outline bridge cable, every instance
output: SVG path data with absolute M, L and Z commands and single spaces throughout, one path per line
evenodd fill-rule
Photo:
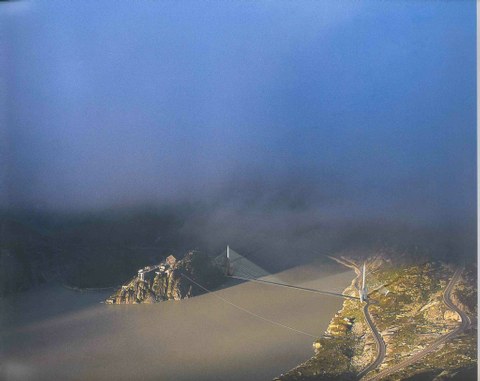
M 225 303 L 246 313 L 252 316 L 264 321 L 272 324 L 292 331 L 315 339 L 319 338 L 322 335 L 314 335 L 283 324 L 264 317 L 234 303 L 218 295 L 212 291 L 201 285 L 184 274 L 180 274 L 185 278 L 205 291 L 212 294 L 212 295 L 221 300 Z
M 232 275 L 228 277 L 235 279 L 250 281 L 271 285 L 295 289 L 302 291 L 316 293 L 338 297 L 353 299 L 357 300 L 360 298 L 342 293 L 337 293 L 329 291 L 325 291 L 314 289 L 297 286 L 292 285 L 283 283 L 276 282 L 264 280 L 252 278 L 248 278 Z

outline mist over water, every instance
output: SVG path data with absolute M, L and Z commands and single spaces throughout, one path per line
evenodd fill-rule
M 180 302 L 171 301 L 152 305 L 127 305 L 107 306 L 98 304 L 98 299 L 108 295 L 100 294 L 77 294 L 68 290 L 49 287 L 37 290 L 29 294 L 22 294 L 11 300 L 0 299 L 4 321 L 0 321 L 0 352 L 2 359 L 0 374 L 9 380 L 50 380 L 57 377 L 67 380 L 79 379 L 86 380 L 130 380 L 139 378 L 149 380 L 163 379 L 188 380 L 268 380 L 293 367 L 310 356 L 312 338 L 257 319 L 224 303 L 210 293 Z M 216 291 L 218 295 L 270 319 L 315 334 L 325 331 L 332 315 L 341 307 L 342 299 L 257 284 L 250 282 Z M 338 266 L 331 266 L 326 272 L 324 267 L 317 266 L 310 269 L 316 272 L 318 278 L 304 286 L 341 291 L 349 284 L 354 274 Z M 283 274 L 304 281 L 301 270 Z M 55 306 L 48 306 L 44 300 L 56 300 Z M 289 314 L 284 314 L 286 305 L 292 310 Z
M 474 1 L 190 1 L 98 2 L 77 0 L 64 2 L 0 1 L 0 378 L 10 380 L 130 380 L 134 379 L 223 380 L 267 380 L 287 371 L 312 356 L 312 339 L 322 334 L 342 304 L 342 299 L 252 282 L 227 281 L 220 289 L 180 302 L 169 301 L 150 305 L 99 305 L 110 293 L 76 293 L 57 284 L 86 288 L 115 287 L 133 278 L 139 268 L 162 261 L 170 253 L 178 257 L 195 247 L 214 257 L 224 252 L 226 244 L 286 283 L 342 293 L 356 275 L 325 256 L 345 254 L 359 259 L 387 251 L 392 261 L 406 253 L 416 261 L 435 258 L 448 262 L 476 259 L 476 5 Z M 219 299 L 218 295 L 254 313 L 250 315 Z M 283 324 L 312 334 L 302 336 L 284 328 Z

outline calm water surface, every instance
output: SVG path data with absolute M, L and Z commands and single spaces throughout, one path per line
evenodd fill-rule
M 106 305 L 99 303 L 110 293 L 79 293 L 56 286 L 46 286 L 38 289 L 0 300 L 0 379 L 5 380 L 188 380 L 269 380 L 297 365 L 311 356 L 313 339 L 253 317 L 221 301 L 213 293 L 178 302 L 165 302 L 153 305 Z M 250 282 L 246 283 L 232 283 L 214 293 L 267 318 L 316 335 L 324 332 L 334 313 L 341 308 L 342 299 Z M 291 269 L 276 276 L 286 282 L 315 288 L 341 292 L 355 276 L 353 272 L 334 266 L 310 265 Z

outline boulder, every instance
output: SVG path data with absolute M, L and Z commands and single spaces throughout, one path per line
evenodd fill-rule
M 461 320 L 461 319 L 457 312 L 450 310 L 446 310 L 444 314 L 444 318 L 445 320 L 456 321 L 460 322 Z

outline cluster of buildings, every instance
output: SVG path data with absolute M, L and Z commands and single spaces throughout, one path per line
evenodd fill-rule
M 145 281 L 145 275 L 155 270 L 155 274 L 159 275 L 165 273 L 169 274 L 170 272 L 173 268 L 176 262 L 176 258 L 172 255 L 171 255 L 167 257 L 165 261 L 160 263 L 161 264 L 151 266 L 147 266 L 143 268 L 138 270 L 138 274 L 137 278 L 142 281 Z

